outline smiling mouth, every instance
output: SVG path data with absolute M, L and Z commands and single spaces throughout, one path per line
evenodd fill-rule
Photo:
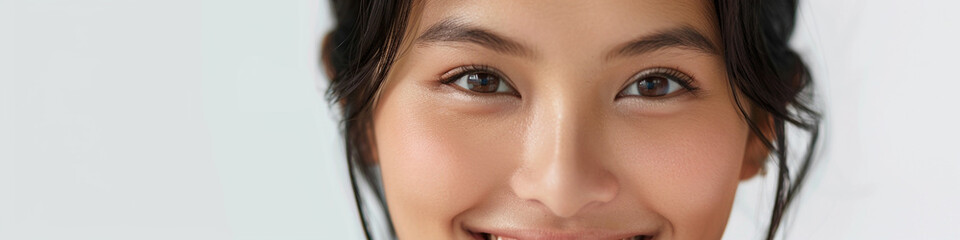
M 502 237 L 494 234 L 482 232 L 480 233 L 472 233 L 474 239 L 479 240 L 524 240 L 522 239 L 513 238 L 507 237 Z M 624 238 L 616 239 L 608 239 L 611 240 L 652 240 L 654 236 L 646 235 L 636 235 L 636 236 Z

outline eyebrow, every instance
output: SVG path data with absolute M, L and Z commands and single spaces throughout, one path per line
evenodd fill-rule
M 456 42 L 473 43 L 500 53 L 519 56 L 533 56 L 532 49 L 520 43 L 482 28 L 465 22 L 457 18 L 449 18 L 433 25 L 414 41 L 418 44 L 425 44 L 449 42 Z M 703 34 L 688 25 L 659 31 L 653 34 L 640 37 L 624 44 L 607 54 L 607 59 L 639 55 L 667 48 L 679 48 L 690 49 L 713 55 L 720 55 L 718 48 Z
M 531 56 L 533 52 L 531 49 L 516 41 L 503 37 L 485 29 L 469 24 L 456 18 L 450 18 L 433 25 L 416 39 L 416 43 L 423 44 L 445 42 L 460 42 L 473 43 L 493 50 L 505 54 L 523 56 Z
M 637 39 L 627 43 L 607 55 L 608 59 L 616 57 L 622 57 L 639 55 L 667 48 L 682 48 L 696 50 L 711 55 L 721 55 L 719 49 L 703 34 L 691 27 L 687 26 L 682 26 L 661 31 Z

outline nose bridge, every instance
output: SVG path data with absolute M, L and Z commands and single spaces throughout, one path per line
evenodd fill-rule
M 595 109 L 573 94 L 562 91 L 553 91 L 551 96 L 541 96 L 531 109 L 531 114 L 525 142 L 522 167 L 516 172 L 511 182 L 511 186 L 519 198 L 539 202 L 549 209 L 556 215 L 562 217 L 572 217 L 590 204 L 600 204 L 612 200 L 619 189 L 616 180 L 604 166 L 602 157 L 597 154 L 596 140 L 601 138 L 602 131 L 596 131 L 598 122 Z
M 582 115 L 585 114 L 576 102 L 568 100 L 571 97 L 555 96 L 541 106 L 535 114 L 533 124 L 539 128 L 539 131 L 528 134 L 529 138 L 538 138 L 543 143 L 535 146 L 528 146 L 531 151 L 536 152 L 532 155 L 540 155 L 534 159 L 553 159 L 553 161 L 533 161 L 540 163 L 549 163 L 570 165 L 574 165 L 578 164 L 576 159 L 582 152 L 578 145 L 582 141 L 581 136 L 585 134 L 586 127 L 581 125 L 585 122 Z

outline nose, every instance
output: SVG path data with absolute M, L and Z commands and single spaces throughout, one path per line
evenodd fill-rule
M 619 185 L 616 178 L 604 165 L 602 132 L 597 122 L 598 114 L 589 106 L 575 102 L 554 101 L 535 107 L 525 135 L 523 161 L 520 167 L 510 179 L 511 188 L 520 199 L 539 202 L 559 217 L 572 217 L 593 205 L 600 205 L 614 199 L 619 191 Z

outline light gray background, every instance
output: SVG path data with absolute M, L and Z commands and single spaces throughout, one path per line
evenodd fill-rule
M 319 91 L 326 87 L 315 62 L 319 35 L 332 24 L 326 0 L 263 1 L 207 0 L 128 1 L 114 0 L 0 0 L 0 239 L 358 239 L 362 236 L 348 187 L 336 123 Z M 813 68 L 828 119 L 821 160 L 784 232 L 791 239 L 960 239 L 960 154 L 958 150 L 960 85 L 956 72 L 960 63 L 960 3 L 955 1 L 811 0 L 803 2 L 794 44 L 805 56 Z M 771 180 L 757 179 L 742 184 L 725 239 L 757 239 L 766 220 Z

